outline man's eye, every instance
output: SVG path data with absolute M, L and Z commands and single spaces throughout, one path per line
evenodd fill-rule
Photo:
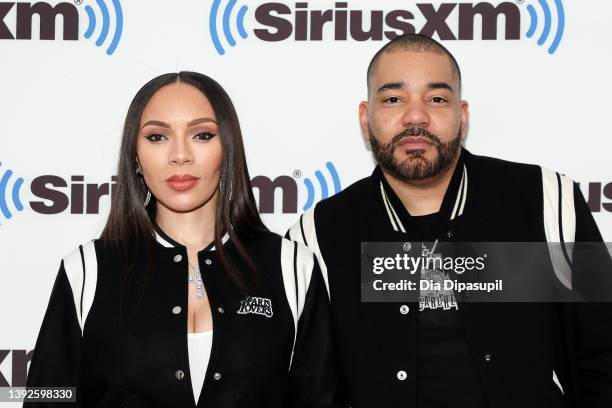
M 446 99 L 445 99 L 441 97 L 434 97 L 430 100 L 432 100 L 432 102 L 437 103 L 442 103 L 446 102 Z
M 216 134 L 208 132 L 200 132 L 193 137 L 200 140 L 209 140 L 213 138 Z
M 390 97 L 386 99 L 385 98 L 384 102 L 390 104 L 394 104 L 399 102 L 401 100 L 397 97 Z
M 166 137 L 160 134 L 152 134 L 145 137 L 152 142 L 159 142 L 165 139 L 166 139 Z

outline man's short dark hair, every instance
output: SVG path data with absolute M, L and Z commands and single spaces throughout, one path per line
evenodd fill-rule
M 461 72 L 458 64 L 454 56 L 441 44 L 430 37 L 419 34 L 404 34 L 393 39 L 381 48 L 373 57 L 368 67 L 367 74 L 367 84 L 369 89 L 371 78 L 376 68 L 378 61 L 383 54 L 401 50 L 405 51 L 426 52 L 434 52 L 447 57 L 451 63 L 451 67 L 458 80 L 458 93 L 460 96 L 461 90 Z

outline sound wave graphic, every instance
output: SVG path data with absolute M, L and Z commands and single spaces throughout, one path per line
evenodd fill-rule
M 20 200 L 19 194 L 24 181 L 24 179 L 20 177 L 17 178 L 14 183 L 9 196 L 7 194 L 7 189 L 9 180 L 13 174 L 13 170 L 7 169 L 2 175 L 0 179 L 0 211 L 5 219 L 11 219 L 13 215 L 9 209 L 7 199 L 11 201 L 17 211 L 23 211 L 24 207 Z M 0 161 L 0 168 L 2 163 Z M 0 173 L 2 173 L 1 169 Z
M 315 190 L 312 182 L 309 178 L 305 178 L 304 183 L 307 189 L 307 200 L 302 209 L 305 211 L 312 207 L 315 201 Z M 337 172 L 332 162 L 327 162 L 326 167 L 331 177 L 333 184 L 333 191 L 332 195 L 341 191 L 341 183 Z M 315 171 L 315 176 L 321 189 L 321 199 L 328 198 L 330 195 L 327 181 L 320 170 Z
M 114 27 L 115 30 L 110 43 L 106 51 L 107 55 L 112 55 L 115 51 L 121 38 L 123 29 L 123 13 L 120 1 L 118 0 L 112 0 L 112 4 L 114 9 L 115 22 Z M 111 19 L 108 6 L 106 4 L 105 0 L 96 0 L 96 3 L 100 11 L 102 18 L 102 26 L 98 37 L 95 42 L 97 47 L 101 47 L 107 39 L 109 32 Z M 84 35 L 87 40 L 92 37 L 97 24 L 97 18 L 93 8 L 89 4 L 84 7 L 88 17 L 88 26 Z
M 225 49 L 221 43 L 217 25 L 217 19 L 222 0 L 214 0 L 211 8 L 211 12 L 209 18 L 209 27 L 212 41 L 215 48 L 220 55 L 225 55 Z M 223 12 L 222 19 L 223 34 L 228 44 L 232 47 L 236 46 L 236 41 L 231 31 L 230 26 L 232 12 L 238 0 L 229 0 Z M 235 16 L 235 21 L 239 35 L 245 40 L 248 36 L 244 24 L 245 15 L 248 10 L 248 6 L 242 5 Z
M 563 37 L 565 28 L 565 12 L 562 0 L 554 0 L 554 4 L 556 11 L 557 24 L 556 25 L 556 31 L 553 40 L 548 49 L 548 54 L 554 54 L 557 50 Z M 543 16 L 543 26 L 542 31 L 537 41 L 538 46 L 543 46 L 551 33 L 553 18 L 550 5 L 549 4 L 549 0 L 538 0 Z M 538 14 L 535 8 L 531 3 L 527 7 L 531 19 L 529 28 L 526 34 L 528 38 L 532 38 L 535 34 L 539 24 Z

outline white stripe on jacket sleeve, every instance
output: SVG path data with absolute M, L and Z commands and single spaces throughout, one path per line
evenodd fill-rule
M 289 230 L 287 234 L 288 238 L 292 240 L 305 245 L 316 255 L 326 288 L 328 297 L 331 297 L 328 278 L 327 268 L 318 243 L 315 225 L 315 207 L 300 216 L 299 221 L 294 224 Z
M 572 275 L 571 262 L 576 229 L 576 216 L 574 202 L 574 190 L 573 181 L 567 177 L 548 169 L 542 167 L 543 205 L 544 227 L 550 255 L 555 274 L 562 284 L 569 289 L 572 289 Z
M 294 325 L 294 337 L 290 367 L 297 337 L 298 323 L 304 308 L 306 297 L 311 280 L 314 266 L 314 254 L 303 244 L 283 238 L 281 244 L 281 267 L 285 292 L 292 314 Z
M 97 282 L 97 276 L 98 272 L 97 259 L 94 242 L 90 241 L 84 245 L 80 245 L 71 253 L 63 258 L 64 266 L 67 277 L 70 284 L 74 300 L 77 317 L 82 334 L 83 332 L 86 319 L 94 300 Z

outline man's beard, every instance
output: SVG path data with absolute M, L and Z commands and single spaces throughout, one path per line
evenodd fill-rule
M 447 143 L 443 143 L 439 137 L 420 127 L 414 127 L 408 128 L 393 138 L 390 143 L 385 145 L 381 144 L 374 134 L 372 129 L 369 127 L 369 136 L 374 156 L 380 166 L 392 175 L 401 180 L 406 181 L 413 181 L 424 180 L 436 176 L 449 168 L 457 156 L 461 145 L 461 129 L 459 129 L 458 135 L 454 139 Z M 394 156 L 395 149 L 399 148 L 399 144 L 404 137 L 414 136 L 427 138 L 437 150 L 437 156 L 432 162 L 424 157 L 424 150 L 414 150 L 407 153 L 409 157 L 400 163 Z

